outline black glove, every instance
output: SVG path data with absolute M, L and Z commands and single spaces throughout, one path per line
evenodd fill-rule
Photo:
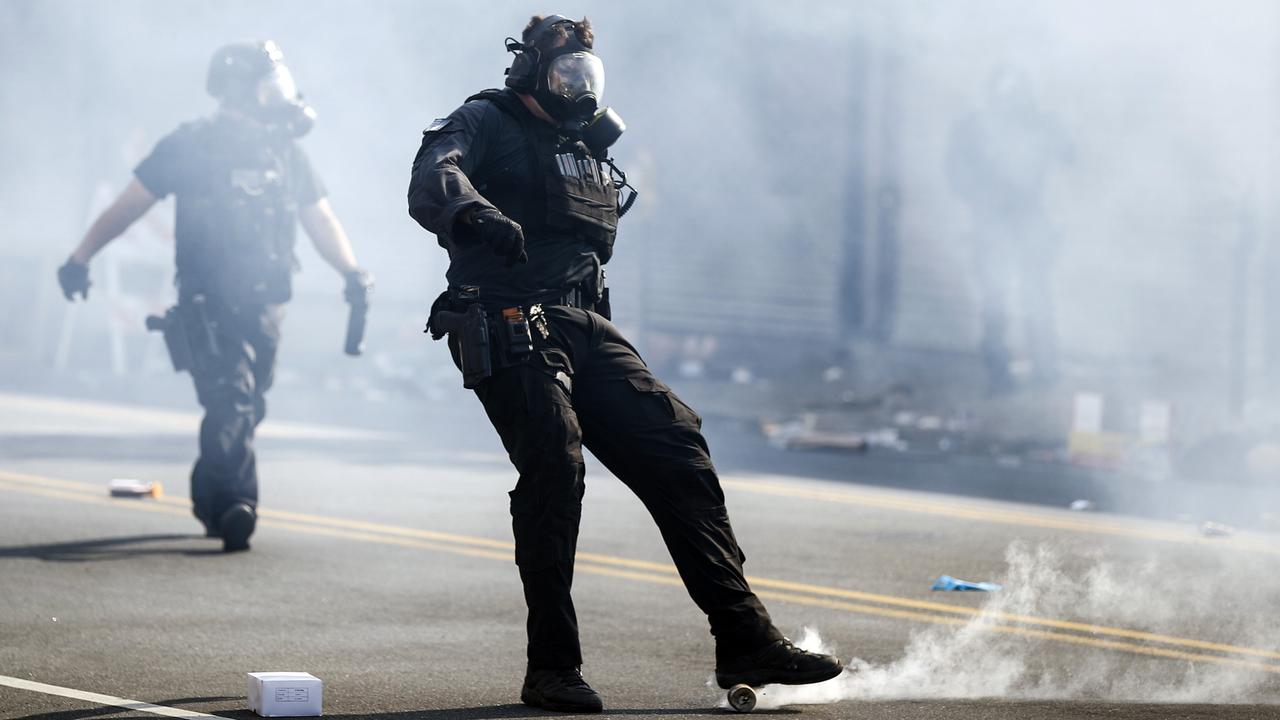
M 79 293 L 83 299 L 87 300 L 87 296 L 90 285 L 87 265 L 81 263 L 69 258 L 57 271 L 58 281 L 67 300 L 74 301 L 75 294 Z
M 374 280 L 372 274 L 363 269 L 357 268 L 344 274 L 345 282 L 344 296 L 347 304 L 367 306 L 374 287 Z
M 471 214 L 471 224 L 478 238 L 492 249 L 494 253 L 505 258 L 505 266 L 510 267 L 518 263 L 527 263 L 528 259 L 524 248 L 525 242 L 521 226 L 494 208 L 480 208 Z

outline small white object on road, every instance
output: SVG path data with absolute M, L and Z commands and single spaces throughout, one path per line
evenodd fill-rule
M 1201 534 L 1207 537 L 1229 537 L 1235 534 L 1235 530 L 1233 527 L 1226 525 L 1209 521 L 1204 521 L 1199 528 Z
M 1094 503 L 1086 499 L 1077 499 L 1070 504 L 1070 510 L 1075 511 L 1084 512 L 1091 511 L 1095 509 Z
M 160 483 L 127 478 L 115 478 L 108 483 L 109 494 L 114 497 L 160 497 L 162 493 L 162 487 Z
M 322 715 L 322 681 L 309 673 L 301 672 L 248 672 L 248 700 L 250 710 L 263 717 L 316 717 Z

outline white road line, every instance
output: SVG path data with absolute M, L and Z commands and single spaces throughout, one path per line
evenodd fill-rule
M 111 706 L 175 718 L 219 718 L 219 716 L 183 709 L 151 704 L 145 702 L 79 690 L 0 675 L 0 685 L 95 703 L 101 705 Z

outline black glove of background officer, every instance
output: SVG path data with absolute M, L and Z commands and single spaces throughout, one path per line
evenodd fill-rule
M 470 214 L 470 222 L 478 239 L 491 247 L 494 253 L 504 257 L 506 266 L 510 267 L 518 263 L 527 263 L 528 258 L 524 248 L 525 242 L 521 226 L 494 208 L 480 208 Z
M 76 293 L 80 294 L 83 299 L 87 300 L 88 290 L 91 284 L 88 275 L 88 266 L 69 258 L 57 271 L 58 281 L 67 300 L 73 301 Z

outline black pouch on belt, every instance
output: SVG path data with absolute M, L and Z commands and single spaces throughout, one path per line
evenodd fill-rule
M 485 379 L 492 375 L 491 350 L 487 316 L 480 304 L 472 304 L 464 314 L 459 334 L 460 352 L 464 388 L 475 388 Z

